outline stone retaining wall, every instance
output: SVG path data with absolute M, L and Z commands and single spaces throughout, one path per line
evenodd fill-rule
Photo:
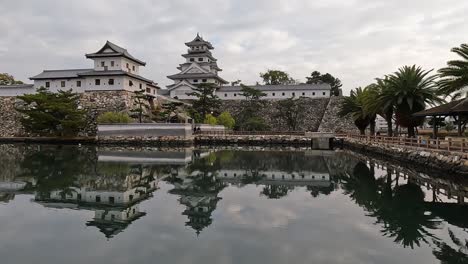
M 339 117 L 338 113 L 340 109 L 340 107 L 343 97 L 331 97 L 329 102 L 327 106 L 321 122 L 317 132 L 323 132 L 346 133 L 359 133 L 359 131 L 354 124 L 353 120 L 350 116 L 344 117 Z
M 316 132 L 318 129 L 330 98 L 300 98 L 299 103 L 303 104 L 305 110 L 300 120 L 298 120 L 298 131 L 309 131 Z M 277 108 L 279 100 L 264 100 L 265 105 L 262 109 L 258 109 L 258 112 L 270 126 L 272 131 L 289 131 L 285 121 L 277 117 L 278 112 Z M 237 121 L 239 113 L 242 109 L 241 100 L 223 100 L 221 110 L 230 112 Z
M 431 150 L 407 146 L 398 146 L 388 145 L 380 143 L 370 142 L 367 143 L 353 139 L 344 139 L 344 146 L 354 151 L 361 152 L 367 154 L 376 155 L 380 156 L 415 166 L 415 167 L 428 168 L 448 174 L 461 174 L 468 175 L 468 153 L 463 153 L 451 152 L 439 150 Z
M 280 135 L 233 135 L 225 135 L 221 136 L 211 135 L 196 135 L 195 138 L 195 144 L 204 145 L 235 145 L 258 146 L 280 145 L 287 146 L 298 146 L 311 147 L 314 149 L 330 149 L 332 146 L 332 144 L 328 138 L 314 138 L 302 136 Z

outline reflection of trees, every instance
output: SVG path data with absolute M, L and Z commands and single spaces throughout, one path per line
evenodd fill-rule
M 355 166 L 352 176 L 342 179 L 343 188 L 357 204 L 365 208 L 369 215 L 377 219 L 377 223 L 382 225 L 382 233 L 386 236 L 394 238 L 397 243 L 413 248 L 415 245 L 419 246 L 421 241 L 428 243 L 427 238 L 432 236 L 427 230 L 437 228 L 439 222 L 435 220 L 433 216 L 425 213 L 424 194 L 419 186 L 411 183 L 395 187 L 392 191 L 391 182 L 391 172 L 387 171 L 387 176 L 382 183 L 382 179 L 376 180 L 372 167 L 370 169 L 365 163 L 361 162 Z
M 444 242 L 434 239 L 433 241 L 437 248 L 433 250 L 433 253 L 436 258 L 441 261 L 441 264 L 461 264 L 468 263 L 468 240 L 462 241 L 456 237 L 454 233 L 449 228 L 448 232 L 452 242 L 458 248 L 456 249 L 452 248 L 451 246 Z
M 332 183 L 330 183 L 330 185 L 325 187 L 319 186 L 307 186 L 307 190 L 311 193 L 311 195 L 315 198 L 321 195 L 328 195 L 332 193 L 335 189 L 335 185 Z
M 263 189 L 261 193 L 263 195 L 264 195 L 270 199 L 279 199 L 286 196 L 291 189 L 290 187 L 282 185 L 266 185 Z

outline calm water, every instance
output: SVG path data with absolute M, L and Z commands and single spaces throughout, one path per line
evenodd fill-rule
M 468 183 L 416 172 L 411 170 L 343 151 L 323 152 L 308 150 L 240 150 L 181 149 L 175 150 L 102 148 L 63 146 L 22 146 L 0 145 L 0 263 L 277 263 L 468 263 L 468 207 L 464 203 L 468 198 Z

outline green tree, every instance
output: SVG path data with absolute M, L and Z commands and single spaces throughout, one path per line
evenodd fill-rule
M 149 116 L 146 114 L 146 110 L 148 107 L 148 98 L 146 94 L 145 95 L 145 90 L 141 89 L 139 90 L 134 92 L 134 95 L 132 96 L 133 102 L 133 107 L 130 112 L 132 117 L 138 119 L 138 123 L 142 123 L 144 118 Z
M 339 110 L 338 115 L 342 117 L 348 116 L 348 115 L 352 117 L 354 123 L 359 130 L 361 135 L 365 135 L 365 130 L 369 125 L 371 121 L 371 117 L 367 113 L 365 109 L 365 99 L 366 93 L 365 89 L 359 87 L 351 91 L 350 97 L 344 97 Z
M 208 114 L 205 116 L 204 122 L 202 123 L 212 125 L 217 125 L 218 121 L 217 121 L 216 117 L 212 116 L 214 115 Z
M 276 108 L 277 112 L 275 116 L 277 118 L 285 123 L 290 131 L 296 131 L 298 128 L 299 121 L 305 119 L 305 111 L 306 107 L 301 99 L 289 98 L 284 100 L 279 101 Z
M 214 84 L 201 84 L 194 88 L 192 92 L 186 94 L 190 96 L 195 96 L 197 99 L 192 102 L 192 109 L 191 113 L 196 122 L 202 122 L 207 114 L 211 114 L 219 111 L 221 105 L 221 101 L 215 92 L 217 88 Z
M 468 44 L 463 44 L 459 47 L 455 47 L 450 50 L 462 58 L 459 60 L 452 60 L 447 62 L 447 67 L 440 69 L 439 72 L 441 79 L 439 82 L 440 92 L 446 95 L 449 95 L 455 92 L 457 92 L 468 86 Z
M 262 78 L 264 83 L 267 85 L 283 85 L 294 84 L 295 80 L 289 76 L 289 74 L 285 72 L 278 70 L 266 70 L 268 71 L 264 73 L 260 73 L 260 77 Z
M 20 96 L 17 97 L 23 101 L 22 105 L 17 107 L 15 110 L 22 114 L 21 122 L 26 131 L 34 134 L 38 134 L 44 136 L 75 136 L 85 127 L 85 111 L 79 108 L 79 95 L 70 90 L 66 91 L 60 91 L 53 93 L 46 88 L 41 87 L 37 89 L 37 93 Z
M 10 85 L 19 84 L 23 84 L 23 82 L 18 80 L 14 80 L 16 79 L 11 75 L 7 73 L 0 73 L 0 85 Z
M 390 88 L 387 78 L 381 79 L 377 78 L 376 83 L 371 86 L 371 91 L 367 95 L 365 99 L 365 108 L 368 113 L 375 114 L 382 116 L 386 120 L 387 126 L 387 135 L 391 137 L 393 134 L 393 123 L 394 107 L 396 102 L 387 96 L 384 96 L 389 92 Z
M 171 102 L 166 102 L 161 105 L 161 107 L 159 107 L 155 108 L 152 112 L 153 117 L 153 121 L 159 122 L 162 121 L 166 122 L 170 122 L 171 118 L 183 112 L 182 108 L 184 104 L 181 102 L 175 102 L 169 101 Z
M 388 76 L 388 89 L 382 95 L 381 100 L 388 102 L 388 104 L 394 104 L 396 120 L 397 124 L 408 129 L 408 137 L 415 137 L 415 127 L 423 124 L 425 118 L 417 117 L 413 117 L 412 114 L 425 109 L 427 104 L 432 105 L 436 103 L 443 103 L 442 99 L 438 97 L 438 88 L 435 80 L 438 76 L 429 74 L 433 71 L 425 71 L 420 67 L 412 66 L 405 66 L 401 68 L 396 72 Z
M 328 73 L 324 74 L 322 74 L 317 71 L 313 71 L 315 72 L 312 72 L 310 77 L 306 77 L 307 81 L 305 82 L 308 84 L 322 83 L 326 83 L 330 85 L 331 87 L 331 94 L 337 96 L 340 94 L 340 89 L 342 86 L 341 80 Z
M 238 122 L 237 124 L 240 130 L 257 131 L 261 131 L 268 130 L 268 126 L 264 120 L 260 115 L 259 111 L 264 107 L 265 103 L 262 99 L 266 94 L 259 90 L 254 88 L 243 85 L 241 85 L 242 89 L 241 95 L 245 97 L 245 100 L 242 100 L 241 105 L 241 110 L 237 117 Z
M 231 115 L 229 112 L 225 111 L 218 116 L 217 120 L 219 125 L 222 125 L 229 129 L 233 129 L 235 125 L 235 120 Z

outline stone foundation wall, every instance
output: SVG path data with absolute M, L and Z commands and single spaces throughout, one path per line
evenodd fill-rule
M 319 132 L 323 132 L 346 133 L 359 133 L 359 131 L 354 124 L 352 118 L 348 116 L 346 117 L 339 117 L 338 114 L 343 97 L 331 97 L 329 102 L 327 106 L 321 123 L 318 129 Z
M 15 110 L 15 105 L 17 101 L 16 97 L 0 97 L 0 137 L 12 137 L 17 136 L 24 135 L 24 131 L 20 123 L 20 115 Z
M 452 174 L 468 174 L 468 154 L 466 153 L 446 152 L 448 151 L 421 149 L 421 148 L 406 146 L 395 146 L 372 142 L 363 142 L 353 139 L 345 139 L 344 144 L 345 147 L 351 150 L 374 156 L 379 156 L 407 164 L 425 169 L 429 169 L 447 174 L 448 177 Z
M 303 114 L 303 118 L 298 122 L 298 128 L 295 130 L 302 131 L 309 131 L 316 132 L 318 129 L 323 116 L 326 110 L 327 105 L 330 99 L 328 98 L 301 98 L 299 102 L 304 106 L 305 110 Z M 288 131 L 289 129 L 285 121 L 277 117 L 278 112 L 277 108 L 279 100 L 265 100 L 265 105 L 262 109 L 258 109 L 259 114 L 265 119 L 266 123 L 270 125 L 272 131 Z M 228 111 L 236 120 L 241 110 L 241 100 L 227 100 L 222 102 L 222 111 Z

